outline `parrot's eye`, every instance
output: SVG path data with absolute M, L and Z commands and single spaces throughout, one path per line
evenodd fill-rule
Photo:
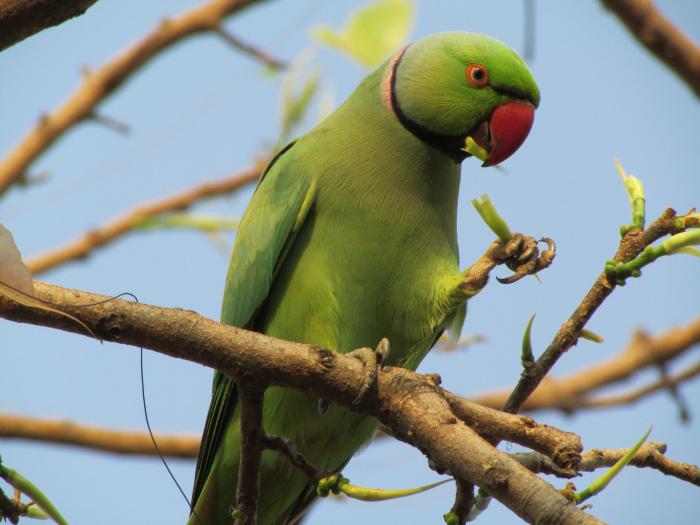
M 466 73 L 467 81 L 474 87 L 478 88 L 482 88 L 487 86 L 489 82 L 488 72 L 486 68 L 479 64 L 471 64 L 466 68 Z

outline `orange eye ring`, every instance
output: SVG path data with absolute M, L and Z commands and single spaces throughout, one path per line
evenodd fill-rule
M 469 64 L 466 69 L 466 77 L 469 84 L 476 88 L 482 88 L 486 87 L 489 83 L 489 79 L 488 70 L 483 66 L 479 64 Z

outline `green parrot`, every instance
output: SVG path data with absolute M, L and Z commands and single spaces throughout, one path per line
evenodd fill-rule
M 479 290 L 464 286 L 467 273 L 459 270 L 456 217 L 461 163 L 469 155 L 463 148 L 469 135 L 486 155 L 484 166 L 498 164 L 515 152 L 528 135 L 540 97 L 537 85 L 522 59 L 503 43 L 480 34 L 452 32 L 428 36 L 409 45 L 368 76 L 333 114 L 278 153 L 264 172 L 240 223 L 224 290 L 221 322 L 283 339 L 318 345 L 344 353 L 375 345 L 387 337 L 392 349 L 385 364 L 414 370 L 446 329 L 459 333 L 466 311 L 466 301 Z M 263 413 L 264 432 L 288 438 L 321 472 L 338 472 L 376 431 L 376 419 L 332 404 L 321 414 L 317 397 L 274 386 L 265 391 Z M 229 525 L 236 494 L 240 444 L 240 414 L 235 380 L 217 371 L 195 477 L 190 525 Z M 266 450 L 262 457 L 258 524 L 267 525 L 295 524 L 315 497 L 315 487 L 301 471 L 275 451 Z

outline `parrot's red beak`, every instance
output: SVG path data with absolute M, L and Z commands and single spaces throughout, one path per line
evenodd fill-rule
M 522 144 L 528 135 L 533 123 L 535 109 L 533 105 L 527 102 L 517 101 L 510 101 L 496 108 L 493 112 L 489 121 L 483 123 L 477 128 L 477 132 L 473 137 L 476 143 L 488 152 L 488 156 L 482 165 L 484 167 L 492 166 L 501 163 L 512 155 Z

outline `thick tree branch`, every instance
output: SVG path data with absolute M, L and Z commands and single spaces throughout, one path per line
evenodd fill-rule
M 59 247 L 38 255 L 29 259 L 26 264 L 32 274 L 36 275 L 73 260 L 84 259 L 97 249 L 132 231 L 145 219 L 156 215 L 185 209 L 201 200 L 232 192 L 256 180 L 259 176 L 265 161 L 219 180 L 206 182 L 180 192 L 138 205 L 132 209 L 100 226 L 90 230 L 79 237 Z
M 54 420 L 0 413 L 0 438 L 13 438 L 68 445 L 121 454 L 158 456 L 149 435 L 143 431 L 114 430 L 81 424 L 65 420 Z M 197 457 L 200 441 L 200 435 L 166 435 L 156 434 L 156 440 L 161 451 L 165 456 L 190 459 Z
M 118 88 L 137 71 L 165 49 L 186 38 L 204 32 L 216 31 L 224 17 L 231 15 L 260 0 L 210 0 L 174 18 L 163 20 L 150 34 L 115 57 L 97 70 L 86 72 L 83 82 L 68 99 L 50 113 L 41 117 L 36 127 L 29 132 L 10 152 L 4 159 L 0 160 L 0 196 L 12 185 L 19 181 L 31 163 L 71 127 L 92 115 L 97 105 Z
M 0 51 L 5 49 L 45 29 L 62 23 L 70 19 L 84 14 L 86 10 L 98 0 L 4 0 L 0 5 Z
M 617 355 L 590 368 L 559 378 L 547 377 L 524 405 L 523 409 L 530 412 L 539 410 L 556 409 L 568 412 L 632 402 L 668 385 L 662 381 L 624 395 L 599 398 L 591 397 L 601 388 L 621 382 L 640 371 L 675 359 L 700 342 L 700 316 L 690 323 L 653 336 L 637 330 L 631 343 Z M 493 409 L 502 406 L 509 392 L 504 390 L 496 393 L 483 395 L 469 401 L 446 392 L 446 398 L 455 414 L 490 442 L 497 437 L 543 453 L 550 457 L 566 457 L 561 451 L 575 451 L 577 442 L 574 434 L 558 431 L 551 433 L 552 427 L 540 424 L 525 416 L 512 416 Z M 64 420 L 46 420 L 41 418 L 0 413 L 0 438 L 16 438 L 70 445 L 117 453 L 143 455 L 156 455 L 147 432 L 106 429 Z M 199 436 L 158 434 L 157 439 L 164 456 L 182 458 L 196 458 L 199 445 Z M 696 376 L 698 364 L 669 377 L 676 385 Z M 265 446 L 286 454 L 280 447 L 269 443 Z
M 609 9 L 621 20 L 636 39 L 641 44 L 676 73 L 693 91 L 700 98 L 700 47 L 690 38 L 681 31 L 656 8 L 651 0 L 601 0 L 605 7 Z
M 547 377 L 528 399 L 522 408 L 529 412 L 548 409 L 557 409 L 570 412 L 583 408 L 594 408 L 595 398 L 591 399 L 595 392 L 605 387 L 625 381 L 640 371 L 666 363 L 684 354 L 691 348 L 700 343 L 700 316 L 688 324 L 670 329 L 658 335 L 651 336 L 640 330 L 636 332 L 628 346 L 616 355 L 591 367 L 560 378 Z M 476 403 L 491 407 L 499 407 L 503 405 L 508 395 L 507 389 L 496 393 L 483 395 L 472 399 Z
M 550 485 L 486 442 L 454 415 L 438 386 L 424 377 L 404 369 L 387 367 L 378 377 L 376 385 L 356 408 L 352 406 L 363 377 L 362 364 L 356 359 L 316 346 L 284 341 L 217 323 L 191 312 L 114 300 L 89 307 L 78 306 L 104 301 L 106 297 L 35 282 L 37 298 L 56 304 L 77 306 L 63 307 L 79 317 L 105 340 L 152 349 L 173 357 L 191 360 L 220 370 L 234 377 L 243 377 L 261 384 L 283 386 L 308 392 L 337 404 L 374 416 L 400 439 L 420 449 L 435 464 L 461 479 L 479 486 L 529 523 L 584 524 L 601 522 L 571 504 Z M 82 334 L 82 328 L 71 320 L 51 312 L 21 305 L 0 296 L 0 316 L 16 321 L 48 326 Z

